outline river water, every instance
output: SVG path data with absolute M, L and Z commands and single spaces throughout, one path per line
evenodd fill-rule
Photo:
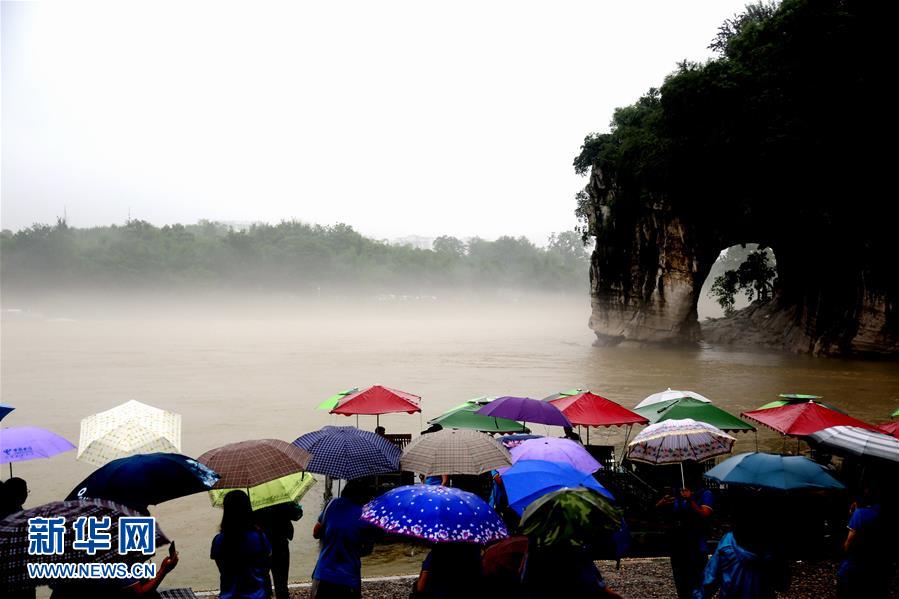
M 416 433 L 426 427 L 424 421 L 469 398 L 484 395 L 524 395 L 539 398 L 562 389 L 587 388 L 630 408 L 648 394 L 670 387 L 698 391 L 733 413 L 757 407 L 784 392 L 815 393 L 864 420 L 882 422 L 899 404 L 899 366 L 895 363 L 811 358 L 781 353 L 709 348 L 687 351 L 592 347 L 593 335 L 586 327 L 590 303 L 585 297 L 494 297 L 487 299 L 390 297 L 304 302 L 288 299 L 207 296 L 201 300 L 117 298 L 75 302 L 60 300 L 3 305 L 1 400 L 18 408 L 2 422 L 6 426 L 34 425 L 48 428 L 77 443 L 80 419 L 133 398 L 183 415 L 183 453 L 194 456 L 231 441 L 269 437 L 291 440 L 322 425 L 354 423 L 313 409 L 323 398 L 348 387 L 381 384 L 422 395 L 423 415 L 388 415 L 381 418 L 388 431 Z M 182 563 L 167 579 L 167 585 L 215 588 L 219 580 L 208 550 L 221 516 L 204 495 L 194 495 L 151 508 L 168 537 L 177 541 Z M 69 452 L 50 459 L 14 464 L 14 473 L 29 480 L 28 507 L 62 498 L 93 470 Z M 291 579 L 308 579 L 318 550 L 310 532 L 321 505 L 321 484 L 304 497 L 306 516 L 298 524 L 292 551 Z M 364 563 L 365 576 L 416 572 L 423 555 L 406 547 L 380 549 Z M 592 442 L 622 443 L 622 429 L 593 429 Z M 764 429 L 757 436 L 762 448 L 781 449 L 781 437 Z M 735 451 L 755 450 L 756 436 L 742 434 Z M 374 429 L 374 417 L 361 417 L 360 427 Z

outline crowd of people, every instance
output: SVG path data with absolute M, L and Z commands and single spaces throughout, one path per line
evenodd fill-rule
M 715 493 L 702 487 L 702 477 L 694 475 L 684 484 L 670 488 L 655 504 L 658 519 L 666 524 L 668 552 L 678 599 L 743 598 L 771 599 L 789 588 L 790 572 L 783 548 L 783 531 L 789 528 L 779 497 L 750 490 L 731 489 L 729 498 L 735 518 L 710 555 L 707 537 L 716 502 Z M 613 597 L 620 596 L 607 586 L 594 560 L 600 557 L 595 547 L 545 548 L 518 532 L 518 515 L 506 506 L 501 477 L 496 475 L 489 501 L 506 523 L 510 537 L 485 548 L 468 543 L 437 543 L 429 550 L 409 597 L 420 599 L 498 596 L 533 599 L 558 596 Z M 220 531 L 212 541 L 210 555 L 220 571 L 220 599 L 288 599 L 289 545 L 294 536 L 293 523 L 303 517 L 302 506 L 291 502 L 254 511 L 247 493 L 232 490 L 225 498 Z M 361 520 L 362 506 L 378 492 L 369 483 L 349 480 L 339 495 L 327 501 L 314 526 L 312 535 L 320 544 L 319 555 L 311 576 L 313 599 L 349 599 L 361 597 L 361 562 L 384 533 Z M 839 598 L 886 598 L 893 573 L 887 525 L 876 489 L 868 485 L 851 506 L 837 583 Z M 152 579 L 60 583 L 53 586 L 52 599 L 83 597 L 89 588 L 91 597 L 155 596 L 165 576 L 177 566 L 180 557 L 173 547 Z M 0 520 L 22 510 L 29 494 L 27 482 L 20 478 L 11 478 L 0 484 Z M 424 478 L 424 484 L 451 485 L 454 479 L 445 475 Z M 14 597 L 34 597 L 33 588 Z

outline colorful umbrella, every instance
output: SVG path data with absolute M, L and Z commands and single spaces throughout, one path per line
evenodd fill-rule
M 81 422 L 81 428 L 77 459 L 99 466 L 115 459 L 137 454 L 157 452 L 181 453 L 181 416 L 131 399 L 123 404 L 85 418 Z
M 436 543 L 452 542 L 471 543 L 484 545 L 509 536 L 506 528 L 499 516 L 488 504 L 475 495 L 458 489 L 436 485 L 410 485 L 396 488 L 375 499 L 364 506 L 361 518 L 391 534 L 406 536 Z
M 833 451 L 841 453 L 847 453 L 858 456 L 879 458 L 899 463 L 899 439 L 890 436 L 882 433 L 852 426 L 835 426 L 820 430 L 809 435 L 809 439 Z
M 590 391 L 578 388 L 577 389 L 572 389 L 565 391 L 561 391 L 542 398 L 541 402 L 542 401 L 552 402 L 559 399 L 576 395 Z
M 489 402 L 477 400 L 471 400 L 457 406 L 435 418 L 428 421 L 429 424 L 438 424 L 447 429 L 464 429 L 495 433 L 521 432 L 527 429 L 522 424 L 510 419 L 486 416 L 477 414 L 478 410 Z
M 667 420 L 688 418 L 700 422 L 705 422 L 725 431 L 752 431 L 757 430 L 753 426 L 708 402 L 686 397 L 665 402 L 658 402 L 642 408 L 637 408 L 636 412 L 648 419 L 650 423 L 656 423 Z
M 897 438 L 899 438 L 899 421 L 895 422 L 883 423 L 876 426 L 879 431 Z
M 4 404 L 0 404 L 0 420 L 2 420 L 6 416 L 12 411 L 15 409 L 13 406 L 6 405 Z
M 821 406 L 812 401 L 801 404 L 788 405 L 783 407 L 745 412 L 741 416 L 754 420 L 783 434 L 794 436 L 806 436 L 828 427 L 841 425 L 854 426 L 871 430 L 877 430 L 874 426 L 841 413 Z
M 560 410 L 573 424 L 583 426 L 618 426 L 634 424 L 647 424 L 647 418 L 623 407 L 616 403 L 588 391 L 559 397 L 548 401 Z
M 530 398 L 506 396 L 498 398 L 480 409 L 477 413 L 483 415 L 501 417 L 524 422 L 539 423 L 567 427 L 572 426 L 570 422 L 558 408 L 549 403 Z
M 681 420 L 667 420 L 647 427 L 637 435 L 628 446 L 628 459 L 653 464 L 662 464 L 677 463 L 681 465 L 681 476 L 683 485 L 683 462 L 688 460 L 701 461 L 730 452 L 736 439 L 709 424 L 688 419 Z
M 211 450 L 200 456 L 197 460 L 216 472 L 221 477 L 210 492 L 214 505 L 218 505 L 228 491 L 238 489 L 246 491 L 250 497 L 255 509 L 282 502 L 293 501 L 314 483 L 314 478 L 300 475 L 313 457 L 304 449 L 277 439 L 263 439 L 234 443 Z
M 57 454 L 73 450 L 76 447 L 64 438 L 48 430 L 37 427 L 26 426 L 0 429 L 0 463 L 10 463 L 10 476 L 12 476 L 12 462 L 25 461 L 41 458 L 48 458 Z
M 567 464 L 531 459 L 516 462 L 513 466 L 500 473 L 510 507 L 520 515 L 532 502 L 548 493 L 560 489 L 580 486 L 596 490 L 610 499 L 614 499 L 610 492 L 603 487 L 592 475 L 576 469 Z
M 131 456 L 111 461 L 95 471 L 75 487 L 67 497 L 67 501 L 88 498 L 105 499 L 137 509 L 144 509 L 148 506 L 192 494 L 210 490 L 219 478 L 215 472 L 193 459 L 180 454 L 166 453 L 153 453 Z
M 803 456 L 785 456 L 767 453 L 741 453 L 722 461 L 703 475 L 708 478 L 729 485 L 760 487 L 785 491 L 803 489 L 845 489 L 844 485 L 831 476 L 824 467 Z
M 255 485 L 240 487 L 229 487 L 215 488 L 209 491 L 213 507 L 223 507 L 225 496 L 232 491 L 237 490 L 244 491 L 249 497 L 253 511 L 276 505 L 296 502 L 308 492 L 316 482 L 315 478 L 310 474 L 305 472 L 298 472 Z
M 543 436 L 531 434 L 511 434 L 509 435 L 503 435 L 498 439 L 503 446 L 510 450 L 515 447 L 516 447 L 526 440 L 544 438 Z
M 345 397 L 356 393 L 359 391 L 358 387 L 354 387 L 354 388 L 343 391 L 333 395 L 322 402 L 315 409 L 329 411 L 334 409 Z
M 599 470 L 602 466 L 581 444 L 571 440 L 562 438 L 545 437 L 525 441 L 511 449 L 512 462 L 516 463 L 522 460 L 541 460 L 566 464 L 584 473 L 590 474 Z
M 404 450 L 401 460 L 402 470 L 421 473 L 426 475 L 461 474 L 476 475 L 510 465 L 512 461 L 509 451 L 491 437 L 478 431 L 446 429 L 420 436 L 411 442 Z
M 0 596 L 5 596 L 5 591 L 21 590 L 49 583 L 50 579 L 33 579 L 29 577 L 26 563 L 105 563 L 118 562 L 135 563 L 148 559 L 140 552 L 133 552 L 122 555 L 118 554 L 119 518 L 123 516 L 136 517 L 142 516 L 133 510 L 106 500 L 90 499 L 78 501 L 53 502 L 13 514 L 0 522 Z M 31 555 L 28 550 L 30 545 L 29 522 L 31 518 L 65 517 L 65 526 L 68 530 L 74 521 L 81 516 L 102 518 L 110 517 L 112 546 L 109 550 L 98 549 L 94 555 L 89 555 L 86 551 L 73 548 L 72 543 L 76 538 L 70 531 L 62 537 L 63 544 L 62 553 L 47 555 Z M 170 542 L 156 525 L 156 548 Z
M 320 429 L 303 435 L 296 439 L 293 444 L 311 453 L 312 458 L 306 467 L 307 471 L 327 475 L 333 478 L 348 480 L 370 475 L 399 471 L 399 460 L 402 452 L 396 445 L 379 435 L 352 427 L 327 426 Z
M 611 504 L 607 498 L 594 490 L 586 488 L 566 488 L 549 493 L 531 503 L 522 515 L 520 531 L 542 547 L 567 546 L 592 547 L 605 536 L 619 529 L 621 522 L 622 512 Z
M 348 416 L 353 415 L 378 415 L 389 413 L 409 413 L 422 412 L 419 404 L 421 397 L 406 392 L 376 385 L 346 396 L 330 413 Z
M 805 403 L 811 401 L 829 409 L 845 414 L 845 411 L 829 403 L 820 401 L 821 396 L 804 394 L 780 394 L 779 396 L 781 399 L 769 402 L 756 409 L 759 410 L 768 409 L 790 405 Z
M 712 402 L 709 399 L 695 392 L 689 391 L 673 390 L 669 387 L 667 390 L 649 395 L 635 406 L 635 409 L 645 407 L 657 403 L 683 398 L 691 398 L 706 402 Z

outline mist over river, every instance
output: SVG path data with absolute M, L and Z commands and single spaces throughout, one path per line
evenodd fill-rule
M 381 384 L 422 395 L 423 415 L 390 415 L 380 418 L 388 432 L 416 433 L 427 426 L 424 421 L 467 399 L 483 395 L 525 395 L 537 398 L 572 387 L 588 388 L 629 408 L 649 394 L 669 387 L 696 390 L 734 414 L 759 406 L 783 392 L 817 393 L 863 420 L 882 422 L 899 404 L 899 366 L 894 362 L 866 362 L 716 348 L 685 350 L 596 348 L 588 326 L 589 297 L 496 294 L 486 299 L 473 292 L 455 297 L 368 297 L 310 301 L 270 296 L 110 297 L 4 300 L 0 341 L 2 402 L 16 406 L 4 426 L 34 425 L 49 428 L 77 444 L 81 418 L 132 399 L 183 414 L 183 453 L 194 457 L 223 443 L 269 436 L 289 440 L 326 424 L 353 424 L 355 419 L 339 418 L 313 408 L 325 397 L 349 387 Z M 150 508 L 169 538 L 176 540 L 182 558 L 178 567 L 166 580 L 166 586 L 218 587 L 218 574 L 208 552 L 221 515 L 203 493 Z M 14 475 L 25 477 L 32 491 L 26 507 L 60 499 L 93 470 L 69 452 L 50 459 L 13 464 Z M 319 547 L 310 534 L 321 505 L 322 485 L 315 486 L 303 500 L 306 516 L 298 523 L 291 547 L 291 580 L 309 579 Z M 397 546 L 379 549 L 363 563 L 364 576 L 416 572 L 424 554 Z M 591 442 L 621 443 L 624 429 L 593 429 Z M 757 434 L 762 448 L 780 449 L 781 438 L 767 429 Z M 755 450 L 755 435 L 741 433 L 735 452 Z M 360 427 L 374 429 L 374 417 L 360 417 Z

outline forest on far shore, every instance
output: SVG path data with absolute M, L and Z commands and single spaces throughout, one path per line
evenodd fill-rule
M 515 288 L 538 291 L 585 293 L 588 285 L 588 253 L 578 232 L 570 231 L 552 235 L 543 248 L 522 237 L 503 236 L 493 241 L 440 236 L 429 250 L 367 238 L 346 224 L 326 226 L 287 221 L 276 224 L 255 224 L 243 229 L 204 220 L 194 225 L 156 226 L 141 220 L 130 220 L 126 224 L 74 229 L 61 219 L 54 225 L 39 224 L 14 232 L 5 229 L 0 236 L 0 261 L 4 292 L 32 290 L 117 289 L 152 287 L 217 287 L 317 292 L 358 287 L 389 293 L 426 293 L 463 286 L 483 288 Z

